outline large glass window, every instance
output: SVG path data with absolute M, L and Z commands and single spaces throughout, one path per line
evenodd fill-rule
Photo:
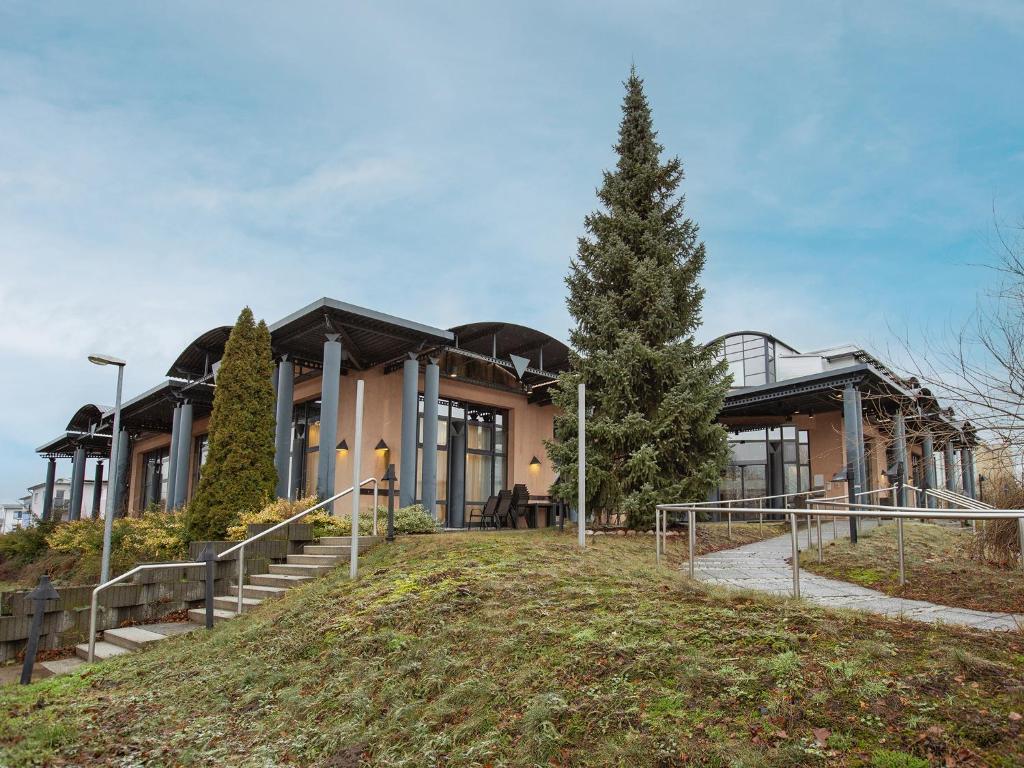
M 507 463 L 506 448 L 507 413 L 502 410 L 455 400 L 438 399 L 437 511 L 439 519 L 447 523 L 449 518 L 448 509 L 453 490 L 450 486 L 451 461 L 458 459 L 451 454 L 453 429 L 457 427 L 463 430 L 464 440 L 453 445 L 464 450 L 464 512 L 461 519 L 464 525 L 484 506 L 487 499 L 505 488 Z M 422 444 L 424 409 L 424 400 L 421 395 L 419 402 L 417 471 L 416 497 L 418 501 L 422 501 Z
M 167 499 L 168 468 L 169 462 L 169 447 L 164 447 L 143 454 L 142 461 L 143 480 L 141 488 L 140 503 L 140 508 L 144 510 L 155 504 L 162 506 L 166 505 Z
M 722 342 L 722 352 L 728 364 L 729 373 L 733 375 L 733 387 L 747 387 L 776 382 L 776 370 L 775 361 L 776 353 L 774 341 L 766 336 L 751 334 L 738 334 L 724 338 Z
M 750 429 L 729 435 L 731 458 L 720 487 L 720 499 L 727 500 L 812 491 L 808 432 L 789 425 L 779 427 Z
M 192 492 L 193 496 L 198 487 L 200 478 L 208 455 L 209 443 L 209 436 L 205 434 L 195 438 L 195 443 L 194 454 L 192 464 L 193 469 Z
M 293 409 L 293 426 L 290 489 L 293 499 L 317 494 L 317 476 L 320 453 L 319 437 L 320 431 L 320 401 L 306 401 L 295 405 Z

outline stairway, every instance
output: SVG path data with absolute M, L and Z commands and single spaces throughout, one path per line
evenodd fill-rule
M 292 588 L 308 582 L 327 573 L 337 566 L 350 563 L 351 537 L 322 537 L 318 543 L 304 545 L 302 554 L 288 555 L 285 563 L 268 565 L 269 573 L 250 575 L 244 585 L 232 587 L 228 595 L 214 597 L 214 623 L 237 617 L 238 589 L 242 590 L 242 612 L 250 611 L 267 599 L 279 597 Z M 95 646 L 95 658 L 100 660 L 125 654 L 172 635 L 200 628 L 199 626 L 177 625 L 151 625 L 157 632 L 142 625 L 105 630 Z M 206 615 L 205 607 L 189 610 L 188 616 L 193 625 L 205 625 Z M 380 537 L 360 536 L 359 554 L 376 544 Z M 76 645 L 76 654 L 83 659 L 88 659 L 88 643 Z

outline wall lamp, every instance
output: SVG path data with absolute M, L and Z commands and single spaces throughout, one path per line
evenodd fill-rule
M 348 452 L 349 448 L 345 439 L 343 439 L 336 445 L 336 450 L 340 453 L 344 453 Z
M 382 437 L 378 442 L 375 447 L 375 451 L 379 453 L 383 453 L 389 451 L 389 447 Z
M 538 471 L 541 465 L 540 460 L 534 455 L 529 465 L 530 469 L 534 471 Z

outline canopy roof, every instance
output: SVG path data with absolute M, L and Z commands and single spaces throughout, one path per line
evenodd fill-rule
M 90 427 L 96 426 L 100 424 L 102 415 L 110 407 L 89 403 L 80 407 L 68 423 L 66 429 L 70 431 L 85 432 L 90 431 Z
M 212 328 L 199 336 L 182 351 L 167 372 L 167 377 L 180 377 L 192 380 L 204 377 L 210 372 L 211 366 L 223 356 L 224 348 L 233 326 L 224 325 Z
M 110 433 L 105 434 L 73 430 L 68 430 L 35 449 L 38 454 L 48 458 L 71 458 L 79 445 L 85 448 L 87 458 L 104 458 L 110 456 L 111 442 Z
M 508 360 L 510 355 L 526 358 L 529 362 L 529 367 L 550 372 L 560 372 L 569 366 L 569 348 L 561 341 L 543 332 L 517 324 L 498 322 L 479 322 L 453 327 L 451 331 L 455 337 L 455 346 L 475 353 L 502 360 Z
M 144 393 L 130 399 L 122 404 L 121 421 L 122 427 L 134 432 L 148 431 L 170 433 L 172 426 L 174 408 L 179 401 L 187 400 L 193 404 L 193 419 L 208 416 L 212 409 L 214 385 L 204 382 L 189 382 L 178 379 L 168 379 Z M 113 410 L 109 409 L 103 415 L 103 426 L 109 429 L 113 419 Z
M 278 355 L 288 355 L 293 361 L 314 367 L 322 366 L 323 348 L 326 334 L 336 334 L 344 351 L 343 365 L 348 369 L 365 369 L 428 346 L 451 343 L 454 337 L 450 332 L 358 306 L 324 297 L 297 311 L 270 326 L 274 351 Z

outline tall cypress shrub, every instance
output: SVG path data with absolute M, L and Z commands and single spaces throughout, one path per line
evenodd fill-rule
M 198 488 L 187 510 L 187 529 L 190 540 L 215 540 L 224 538 L 228 527 L 243 513 L 259 509 L 273 498 L 276 482 L 274 461 L 275 443 L 275 397 L 272 382 L 274 368 L 269 329 L 262 320 L 257 324 L 250 308 L 244 307 L 230 334 L 217 374 L 212 414 L 210 419 L 208 452 Z
M 715 422 L 729 385 L 726 366 L 712 349 L 698 345 L 693 334 L 700 324 L 704 291 L 698 282 L 707 257 L 695 223 L 684 215 L 684 198 L 676 192 L 685 175 L 678 157 L 663 161 L 642 81 L 633 69 L 627 82 L 618 137 L 616 169 L 605 173 L 598 195 L 601 208 L 585 218 L 585 231 L 567 277 L 569 311 L 573 318 L 571 367 L 554 387 L 553 398 L 561 413 L 555 420 L 555 439 L 547 448 L 561 479 L 552 490 L 563 498 L 576 500 L 577 414 L 577 382 L 586 382 L 588 411 L 586 448 L 588 509 L 599 513 L 625 513 L 630 528 L 651 526 L 655 504 L 703 499 L 718 482 L 730 455 L 725 430 Z

